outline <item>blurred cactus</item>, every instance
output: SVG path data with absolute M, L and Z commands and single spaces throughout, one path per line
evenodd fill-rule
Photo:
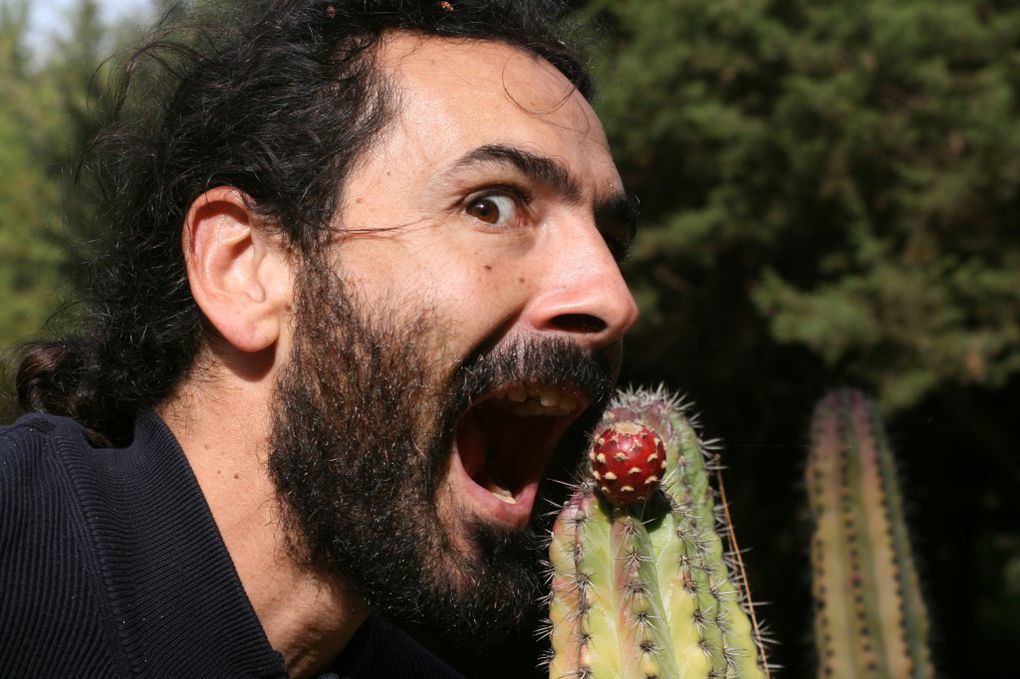
M 805 474 L 814 526 L 811 550 L 813 596 L 815 603 L 815 638 L 819 661 L 818 677 L 894 679 L 921 679 L 935 676 L 928 647 L 928 620 L 913 561 L 892 456 L 881 421 L 872 403 L 858 391 L 842 390 L 828 394 L 817 406 L 812 421 L 810 454 Z
M 659 489 L 640 502 L 613 505 L 593 478 L 582 482 L 556 519 L 550 549 L 551 572 L 550 625 L 552 653 L 549 669 L 550 678 L 604 679 L 756 678 L 768 676 L 761 637 L 755 622 L 723 498 L 711 486 L 711 476 L 717 471 L 718 457 L 698 436 L 679 400 L 661 390 L 620 394 L 604 419 L 592 453 L 595 458 L 600 439 L 638 431 L 634 422 L 657 432 L 665 444 L 667 466 Z

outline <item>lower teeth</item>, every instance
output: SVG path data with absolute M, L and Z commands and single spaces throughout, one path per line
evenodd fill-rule
M 498 499 L 508 504 L 516 504 L 516 501 L 511 493 L 507 490 L 502 488 L 495 487 L 488 490 Z

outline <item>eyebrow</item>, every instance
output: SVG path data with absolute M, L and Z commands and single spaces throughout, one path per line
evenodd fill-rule
M 550 188 L 572 203 L 580 203 L 582 195 L 581 184 L 562 163 L 555 159 L 530 152 L 516 147 L 498 144 L 479 146 L 467 153 L 454 163 L 450 172 L 455 172 L 472 166 L 495 163 L 510 166 L 528 178 Z M 628 247 L 636 234 L 639 214 L 639 204 L 636 196 L 621 191 L 596 201 L 593 211 L 597 226 L 602 232 L 624 230 L 624 234 L 614 233 L 615 237 L 624 239 Z
M 490 164 L 494 163 L 510 166 L 533 181 L 540 183 L 552 189 L 571 202 L 580 203 L 582 193 L 580 183 L 562 163 L 552 158 L 535 154 L 516 147 L 496 144 L 482 146 L 472 150 L 458 160 L 451 170 L 456 171 L 475 165 Z

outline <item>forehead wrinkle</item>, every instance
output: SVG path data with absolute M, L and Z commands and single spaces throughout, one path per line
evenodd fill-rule
M 482 145 L 468 152 L 454 163 L 447 174 L 455 174 L 476 166 L 499 165 L 513 169 L 534 181 L 551 188 L 571 203 L 580 203 L 582 196 L 581 182 L 570 172 L 564 164 L 553 158 L 541 155 L 516 147 L 500 144 Z

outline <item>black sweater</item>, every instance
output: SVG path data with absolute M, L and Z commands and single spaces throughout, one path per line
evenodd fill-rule
M 79 425 L 65 418 L 31 414 L 0 430 L 0 677 L 285 677 L 283 657 L 271 648 L 244 590 L 191 469 L 174 437 L 156 414 L 147 411 L 138 417 L 131 446 L 116 449 L 91 447 Z M 325 677 L 459 677 L 413 640 L 376 617 L 364 624 Z

